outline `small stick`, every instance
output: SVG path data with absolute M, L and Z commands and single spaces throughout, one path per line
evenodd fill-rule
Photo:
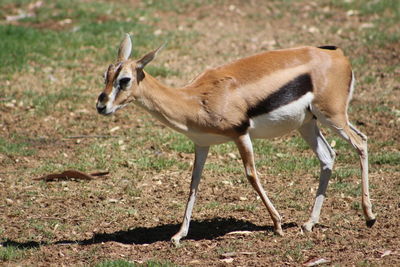
M 89 174 L 92 176 L 103 176 L 109 174 L 109 171 L 104 171 L 102 172 L 96 172 Z
M 81 135 L 77 136 L 68 136 L 63 139 L 76 139 L 93 138 L 116 138 L 120 136 L 103 135 Z

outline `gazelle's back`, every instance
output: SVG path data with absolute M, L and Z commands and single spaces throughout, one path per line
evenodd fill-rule
M 333 50 L 310 47 L 296 48 L 266 52 L 234 61 L 234 62 L 206 71 L 184 89 L 193 98 L 197 98 L 201 106 L 199 110 L 202 128 L 206 131 L 218 134 L 220 132 L 224 135 L 241 134 L 247 131 L 255 138 L 267 138 L 279 136 L 299 127 L 309 118 L 309 108 L 312 101 L 319 97 L 322 101 L 316 100 L 317 104 L 324 102 L 326 93 L 332 98 L 332 93 L 325 87 L 331 83 L 329 73 L 333 69 L 338 69 L 344 73 L 350 72 L 348 61 L 339 49 Z M 348 90 L 349 83 L 346 79 L 351 75 L 347 75 L 341 90 Z M 342 92 L 343 98 L 339 100 L 346 104 L 347 94 Z

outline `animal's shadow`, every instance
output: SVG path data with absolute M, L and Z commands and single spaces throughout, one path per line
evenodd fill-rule
M 2 247 L 12 246 L 20 248 L 31 248 L 38 247 L 42 245 L 73 244 L 87 245 L 113 241 L 125 244 L 149 244 L 161 241 L 169 241 L 172 236 L 179 230 L 180 224 L 168 224 L 152 227 L 139 227 L 123 231 L 119 231 L 112 233 L 96 233 L 92 238 L 83 240 L 63 240 L 55 242 L 46 243 L 30 241 L 31 242 L 21 243 L 9 240 L 2 243 Z M 191 222 L 188 236 L 184 239 L 195 240 L 213 240 L 234 231 L 249 231 L 251 232 L 258 231 L 273 232 L 273 226 L 259 226 L 244 220 L 239 220 L 232 218 L 214 218 L 209 220 L 195 221 L 197 220 Z M 283 229 L 297 227 L 297 223 L 287 223 L 282 225 Z

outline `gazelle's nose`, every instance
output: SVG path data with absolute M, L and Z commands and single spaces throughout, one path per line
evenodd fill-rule
M 104 104 L 103 103 L 108 100 L 106 99 L 108 98 L 106 94 L 103 92 L 99 95 L 98 100 L 96 106 L 97 110 L 99 114 L 104 114 L 104 113 L 106 109 L 106 105 Z
M 99 96 L 98 98 L 98 102 L 103 103 L 101 102 L 106 101 L 107 95 L 107 93 L 106 95 L 103 91 Z
M 105 109 L 106 111 L 106 106 L 99 107 L 98 104 L 96 107 L 99 114 L 104 114 Z

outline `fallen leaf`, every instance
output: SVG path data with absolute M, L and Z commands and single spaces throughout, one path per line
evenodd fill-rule
M 248 231 L 233 231 L 226 234 L 229 235 L 249 235 L 253 233 L 254 232 Z
M 6 16 L 6 21 L 17 21 L 25 18 L 34 17 L 34 14 L 33 13 L 29 13 L 21 12 L 20 14 L 12 16 L 13 15 L 9 16 Z
M 242 252 L 228 252 L 221 254 L 221 257 L 226 258 L 230 258 L 235 257 L 239 255 L 253 255 L 257 253 L 255 252 L 251 252 L 246 251 Z
M 391 254 L 392 254 L 392 251 L 390 250 L 386 250 L 382 252 L 381 251 L 381 256 L 380 257 L 382 258 Z
M 330 145 L 332 148 L 336 146 L 336 141 L 334 140 L 332 140 Z
M 227 154 L 230 158 L 234 159 L 237 159 L 237 156 L 233 153 L 229 153 Z
M 112 133 L 120 129 L 120 128 L 121 127 L 117 126 L 112 128 L 108 131 L 111 133 Z
M 322 258 L 313 258 L 309 260 L 304 263 L 303 262 L 303 266 L 316 266 L 322 264 L 331 262 L 330 261 L 330 260 Z
M 235 252 L 229 252 L 221 254 L 222 257 L 225 258 L 230 258 L 235 256 L 238 254 Z
M 226 263 L 231 263 L 235 260 L 232 258 L 225 258 L 227 259 L 222 259 L 219 261 Z
M 238 254 L 245 255 L 254 255 L 257 253 L 255 252 L 250 252 L 244 251 L 246 252 L 241 252 Z

